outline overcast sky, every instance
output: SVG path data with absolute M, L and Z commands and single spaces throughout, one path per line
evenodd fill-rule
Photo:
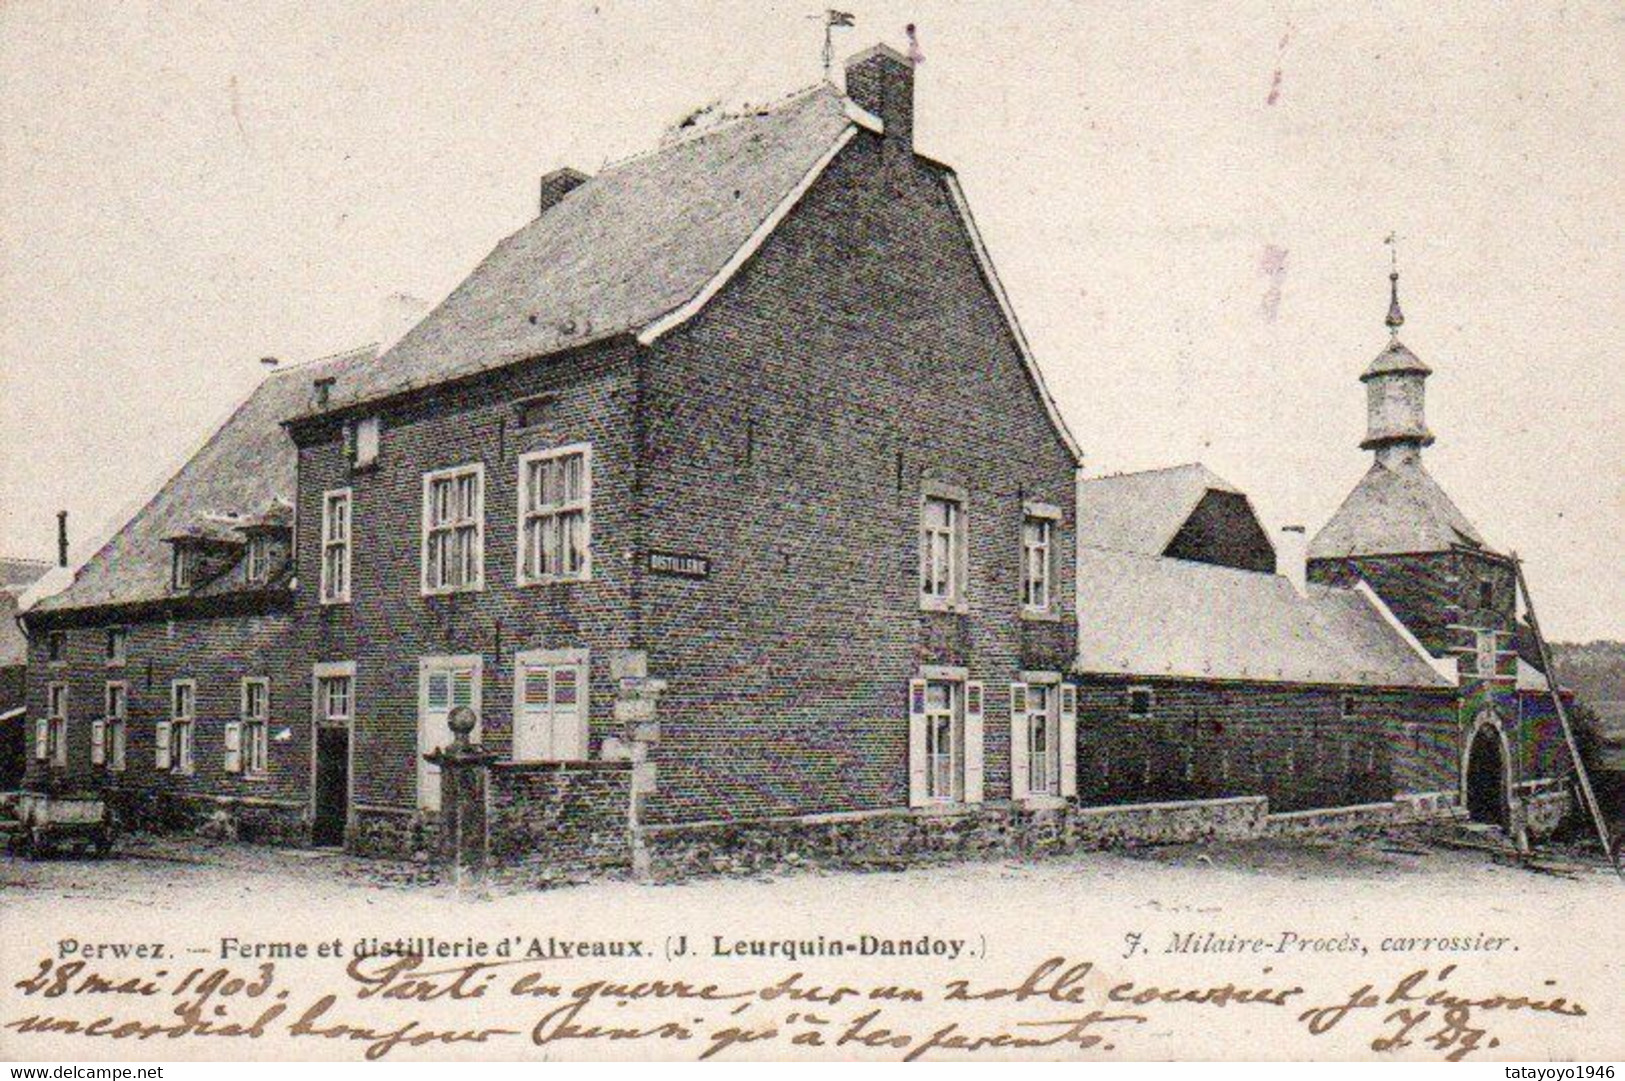
M 1493 545 L 1524 555 L 1548 631 L 1556 638 L 1625 637 L 1625 9 L 1616 4 L 1070 4 L 853 3 L 858 28 L 837 32 L 843 54 L 919 25 L 918 146 L 958 169 L 997 264 L 1093 474 L 1200 460 L 1250 492 L 1269 524 L 1322 524 L 1364 470 L 1362 369 L 1386 342 L 1387 233 L 1400 233 L 1407 344 L 1430 364 L 1431 470 Z M 819 79 L 820 29 L 811 4 L 466 3 L 10 3 L 0 8 L 0 554 L 50 555 L 57 508 L 68 508 L 83 542 L 207 433 L 260 378 L 260 355 L 303 360 L 375 339 L 382 298 L 401 291 L 438 301 L 503 236 L 532 216 L 537 175 L 565 163 L 588 170 L 645 147 L 697 104 L 767 100 Z

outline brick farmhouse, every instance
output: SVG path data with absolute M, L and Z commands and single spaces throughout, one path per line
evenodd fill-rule
M 1457 792 L 1467 729 L 1457 717 L 1465 682 L 1434 655 L 1476 656 L 1475 619 L 1493 609 L 1499 659 L 1514 629 L 1507 585 L 1480 611 L 1437 602 L 1441 590 L 1501 566 L 1482 544 L 1368 551 L 1347 506 L 1304 555 L 1282 563 L 1244 495 L 1199 466 L 1077 484 L 1080 456 L 1014 317 L 954 172 L 913 147 L 913 70 L 907 58 L 879 45 L 848 62 L 845 95 L 826 85 L 690 132 L 590 177 L 566 168 L 542 178 L 539 211 L 398 342 L 278 370 L 64 589 L 29 608 L 30 785 L 96 785 L 145 822 L 214 823 L 238 837 L 399 853 L 426 845 L 442 813 L 440 780 L 424 753 L 447 744 L 454 710 L 473 710 L 478 742 L 500 757 L 492 785 L 510 814 L 555 822 L 562 807 L 616 803 L 634 786 L 650 827 L 1263 795 L 1286 811 Z M 1562 769 L 1545 735 L 1520 735 L 1500 700 L 1478 694 L 1497 740 L 1524 747 L 1515 784 Z

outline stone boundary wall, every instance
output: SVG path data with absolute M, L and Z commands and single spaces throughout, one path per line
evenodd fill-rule
M 1278 837 L 1298 836 L 1461 817 L 1463 813 L 1457 806 L 1454 793 L 1440 792 L 1402 795 L 1391 801 L 1344 807 L 1280 813 L 1269 815 L 1261 832 L 1263 836 Z
M 492 879 L 501 884 L 533 888 L 631 868 L 633 848 L 630 815 L 633 778 L 632 763 L 625 761 L 589 761 L 534 763 L 495 763 L 489 770 L 486 790 L 488 863 Z
M 897 811 L 650 827 L 640 830 L 651 879 L 665 881 L 708 875 L 745 874 L 802 867 L 885 870 L 966 860 L 1053 855 L 1088 850 L 1337 832 L 1362 827 L 1446 819 L 1459 816 L 1454 793 L 1433 793 L 1365 806 L 1271 815 L 1267 798 L 1256 796 L 1197 801 L 1085 807 L 1062 804 L 1040 807 L 1001 804 L 939 812 Z

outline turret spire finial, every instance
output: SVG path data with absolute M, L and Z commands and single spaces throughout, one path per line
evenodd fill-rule
M 1390 305 L 1385 322 L 1389 329 L 1391 337 L 1397 339 L 1398 330 L 1405 322 L 1398 295 L 1397 286 L 1399 275 L 1397 264 L 1397 251 L 1398 241 L 1397 234 L 1391 232 L 1385 240 L 1391 251 L 1391 271 L 1390 275 L 1391 293 Z

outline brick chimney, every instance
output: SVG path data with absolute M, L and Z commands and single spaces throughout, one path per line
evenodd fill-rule
M 57 515 L 58 531 L 57 539 L 58 555 L 58 567 L 66 568 L 69 564 L 68 510 L 60 510 Z
M 1277 574 L 1287 578 L 1299 595 L 1307 594 L 1307 561 L 1308 541 L 1305 527 L 1301 525 L 1288 525 L 1282 527 L 1277 545 Z
M 884 140 L 887 151 L 911 152 L 914 111 L 914 66 L 906 56 L 883 44 L 878 44 L 848 59 L 846 66 L 846 94 L 854 104 L 880 118 L 884 125 Z
M 539 185 L 539 203 L 538 216 L 544 214 L 573 190 L 590 179 L 588 175 L 569 167 L 564 167 L 548 173 L 541 177 Z

